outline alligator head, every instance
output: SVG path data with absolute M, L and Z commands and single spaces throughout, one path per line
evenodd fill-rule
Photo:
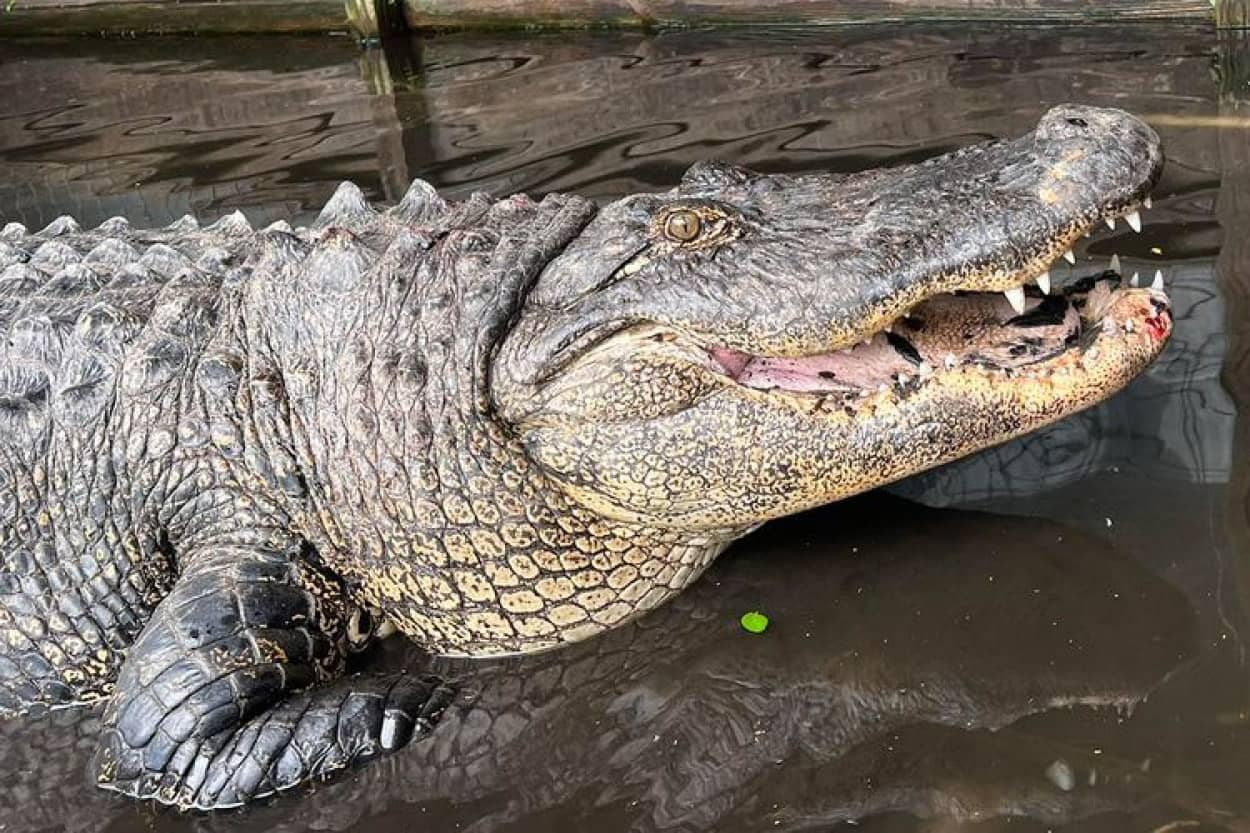
M 493 370 L 491 391 L 496 407 L 541 467 L 575 500 L 608 517 L 662 528 L 701 529 L 746 526 L 858 493 L 1036 429 L 1108 397 L 1144 369 L 1160 352 L 1172 326 L 1163 287 L 1134 288 L 1109 275 L 1054 290 L 1048 270 L 1077 240 L 1108 220 L 1124 217 L 1134 226 L 1163 165 L 1159 139 L 1149 127 L 1122 111 L 1065 105 L 1047 112 L 1033 132 L 1017 140 L 972 146 L 923 163 L 850 175 L 766 175 L 723 164 L 698 163 L 670 193 L 631 196 L 610 204 L 545 268 L 502 346 Z

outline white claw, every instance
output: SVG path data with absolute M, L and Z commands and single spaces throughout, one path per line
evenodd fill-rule
M 1113 254 L 1110 262 L 1109 269 L 1114 272 L 1119 273 L 1121 270 L 1121 263 L 1118 254 Z
M 932 375 L 934 368 L 926 362 L 921 362 L 917 369 L 918 374 L 922 377 L 927 377 Z
M 1115 230 L 1115 219 L 1112 217 L 1106 217 L 1105 221 L 1107 225 L 1111 230 Z
M 1125 220 L 1135 233 L 1140 233 L 1142 228 L 1141 220 L 1139 212 L 1133 211 L 1126 215 L 1125 216 Z
M 1045 271 L 1036 278 L 1036 284 L 1043 293 L 1049 295 L 1051 291 L 1051 283 L 1049 271 Z
M 1143 200 L 1143 204 L 1144 208 L 1148 210 L 1153 208 L 1153 204 L 1151 196 L 1147 195 Z
M 1005 296 L 1017 314 L 1023 314 L 1025 310 L 1025 297 L 1023 287 L 1017 287 L 1003 292 Z
M 1151 289 L 1163 291 L 1164 285 L 1163 275 L 1161 270 L 1157 270 L 1155 274 L 1151 285 Z
M 1064 252 L 1063 257 L 1069 264 L 1074 265 L 1076 264 L 1076 258 L 1074 254 L 1071 250 L 1067 250 L 1069 251 Z
M 1130 280 L 1130 286 L 1137 289 L 1140 285 L 1140 277 L 1138 272 L 1134 272 Z

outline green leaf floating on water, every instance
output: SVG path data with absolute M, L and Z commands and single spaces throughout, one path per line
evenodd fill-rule
M 757 611 L 751 611 L 742 615 L 740 622 L 743 628 L 750 633 L 757 634 L 763 633 L 767 628 L 769 624 L 769 618 L 764 614 Z

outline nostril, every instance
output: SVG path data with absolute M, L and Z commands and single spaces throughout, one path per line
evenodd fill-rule
M 1083 128 L 1088 127 L 1088 122 L 1082 118 L 1076 117 L 1071 117 L 1066 119 L 1067 123 L 1076 127 Z

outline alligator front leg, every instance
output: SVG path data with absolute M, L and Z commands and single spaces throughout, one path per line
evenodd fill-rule
M 233 546 L 196 554 L 129 653 L 105 715 L 105 730 L 94 766 L 98 785 L 132 796 L 195 809 L 226 808 L 285 789 L 405 745 L 413 736 L 427 732 L 453 697 L 451 689 L 436 679 L 403 674 L 342 676 L 352 616 L 360 612 L 324 587 L 309 591 L 310 569 L 285 553 Z

